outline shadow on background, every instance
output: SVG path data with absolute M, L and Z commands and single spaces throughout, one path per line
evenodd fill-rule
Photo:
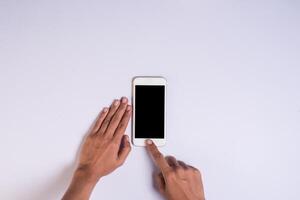
M 14 199 L 31 200 L 57 200 L 62 198 L 70 183 L 72 178 L 73 173 L 75 170 L 79 161 L 80 151 L 87 135 L 90 133 L 98 117 L 97 117 L 84 135 L 75 155 L 73 162 L 66 166 L 62 168 L 60 172 L 56 175 L 47 180 L 45 180 L 39 185 L 29 188 L 29 186 L 26 186 L 19 189 L 20 190 L 16 189 L 16 191 L 14 195 Z
M 66 190 L 67 186 L 71 180 L 74 169 L 75 171 L 75 167 L 74 163 L 64 167 L 57 175 L 46 181 L 34 188 L 30 188 L 30 190 L 26 191 L 22 194 L 15 195 L 19 197 L 16 199 L 31 200 L 39 200 L 43 199 L 44 200 L 57 199 L 61 199 L 62 196 L 64 191 Z M 23 190 L 25 189 L 27 188 L 23 188 Z

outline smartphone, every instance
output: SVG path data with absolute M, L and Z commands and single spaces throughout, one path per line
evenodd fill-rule
M 162 77 L 135 77 L 133 80 L 133 119 L 132 128 L 133 132 L 132 137 L 133 144 L 136 146 L 145 146 L 145 140 L 150 139 L 158 146 L 163 146 L 166 142 L 166 83 L 166 79 Z

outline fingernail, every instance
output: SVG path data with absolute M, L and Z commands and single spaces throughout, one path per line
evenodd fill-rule
M 152 140 L 148 139 L 147 138 L 146 143 L 150 145 L 153 144 Z
M 126 97 L 122 97 L 121 101 L 123 102 L 121 103 L 126 103 L 127 102 L 127 98 Z
M 104 108 L 103 109 L 103 113 L 106 113 L 108 110 L 108 108 L 106 107 Z
M 119 104 L 119 100 L 115 100 L 114 103 L 115 107 L 116 106 Z
M 131 106 L 129 104 L 126 109 L 128 111 L 132 110 L 131 109 Z

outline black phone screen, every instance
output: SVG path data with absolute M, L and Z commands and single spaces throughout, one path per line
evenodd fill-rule
M 164 134 L 165 116 L 164 118 L 165 112 L 165 86 L 161 85 L 136 85 L 135 88 L 135 138 L 164 138 L 165 132 Z

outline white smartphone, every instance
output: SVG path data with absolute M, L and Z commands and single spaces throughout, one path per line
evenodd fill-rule
M 161 77 L 135 77 L 133 80 L 133 119 L 132 128 L 133 132 L 132 137 L 133 144 L 137 146 L 145 146 L 145 140 L 150 139 L 158 146 L 163 146 L 166 142 L 166 85 L 167 83 L 165 78 Z

